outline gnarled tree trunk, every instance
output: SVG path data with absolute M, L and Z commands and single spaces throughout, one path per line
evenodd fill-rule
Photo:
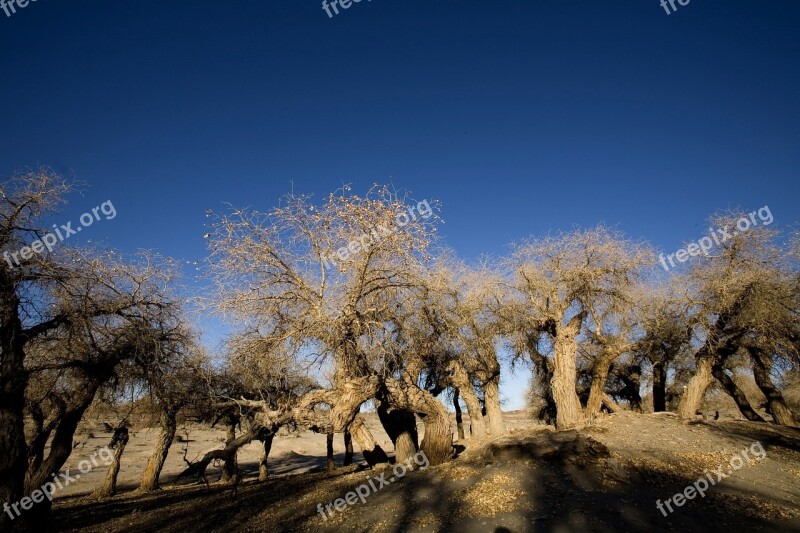
M 121 465 L 121 458 L 127 445 L 129 438 L 128 428 L 123 425 L 116 428 L 109 447 L 114 449 L 114 453 L 112 462 L 109 466 L 103 485 L 91 495 L 98 499 L 110 497 L 116 494 L 116 488 L 118 476 Z
M 500 400 L 499 383 L 500 380 L 499 367 L 496 372 L 484 385 L 484 397 L 489 429 L 489 433 L 495 436 L 505 434 L 507 430 L 503 418 Z
M 357 415 L 350 425 L 350 433 L 362 451 L 364 458 L 371 468 L 380 463 L 388 463 L 389 459 L 385 452 L 375 440 L 371 432 L 367 427 L 360 415 Z
M 599 357 L 595 362 L 592 371 L 592 378 L 589 396 L 585 411 L 586 417 L 594 417 L 599 414 L 603 403 L 603 397 L 605 393 L 605 386 L 611 363 L 616 356 L 615 354 L 609 354 Z
M 229 483 L 238 484 L 239 480 L 238 457 L 238 449 L 224 458 L 221 479 L 222 483 Z M 226 447 L 230 446 L 230 444 L 236 441 L 236 423 L 230 420 L 227 425 L 226 438 Z
M 685 389 L 683 394 L 680 400 L 677 412 L 680 417 L 686 419 L 694 419 L 703 399 L 704 395 L 714 378 L 712 373 L 713 359 L 706 348 L 701 350 L 696 359 L 696 370 Z
M 395 447 L 395 458 L 396 462 L 405 462 L 412 459 L 418 448 L 418 437 L 414 413 L 405 409 L 397 409 L 393 408 L 385 401 L 378 401 L 377 411 L 380 420 L 387 434 Z
M 764 422 L 764 420 L 752 407 L 749 401 L 743 391 L 738 386 L 730 376 L 725 372 L 723 367 L 719 364 L 712 365 L 712 374 L 722 385 L 728 394 L 732 397 L 743 416 L 748 420 L 758 422 Z
M 475 393 L 468 375 L 462 365 L 457 361 L 452 361 L 448 367 L 451 382 L 454 387 L 458 388 L 460 395 L 464 399 L 470 419 L 470 431 L 472 436 L 479 437 L 484 436 L 487 430 L 480 403 Z
M 271 433 L 265 437 L 263 441 L 263 452 L 259 464 L 259 476 L 258 480 L 262 482 L 267 480 L 269 475 L 268 468 L 268 459 L 271 449 L 273 443 L 274 435 L 275 434 Z
M 583 412 L 576 389 L 576 358 L 577 346 L 575 336 L 570 328 L 564 328 L 558 332 L 554 341 L 553 374 L 550 384 L 557 411 L 556 416 L 556 428 L 561 429 L 571 429 L 583 423 Z
M 450 460 L 453 454 L 453 430 L 449 415 L 443 404 L 428 392 L 418 387 L 415 383 L 401 382 L 388 377 L 384 382 L 384 391 L 385 397 L 392 407 L 412 411 L 421 417 L 425 426 L 425 433 L 421 446 L 421 450 L 428 459 L 431 465 L 441 464 Z
M 762 350 L 755 348 L 749 348 L 755 381 L 767 399 L 767 410 L 776 424 L 792 426 L 798 426 L 797 421 L 791 411 L 786 404 L 781 393 L 773 383 L 770 376 L 772 365 L 772 361 Z
M 143 492 L 151 492 L 159 490 L 159 478 L 170 449 L 175 437 L 177 426 L 177 411 L 167 407 L 163 407 L 160 417 L 160 423 L 161 429 L 160 434 L 152 455 L 149 459 L 142 476 L 139 490 Z

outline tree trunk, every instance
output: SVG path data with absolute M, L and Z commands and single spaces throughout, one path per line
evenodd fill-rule
M 470 432 L 473 437 L 481 437 L 485 435 L 487 431 L 486 425 L 480 402 L 475 393 L 471 382 L 467 373 L 458 361 L 453 361 L 449 364 L 448 368 L 452 385 L 458 388 L 460 394 L 465 402 L 470 419 Z
M 455 413 L 456 422 L 457 428 L 458 439 L 461 441 L 465 440 L 465 436 L 463 422 L 462 412 L 459 399 L 459 391 L 458 387 L 453 387 L 453 402 Z
M 484 385 L 484 396 L 488 422 L 488 429 L 490 434 L 497 436 L 505 434 L 507 430 L 504 421 L 500 401 L 499 382 L 500 380 L 499 367 L 497 373 L 490 378 Z
M 604 393 L 602 397 L 602 402 L 612 413 L 616 413 L 620 411 L 619 407 L 609 395 Z
M 191 476 L 196 476 L 205 480 L 205 473 L 208 466 L 213 460 L 223 460 L 227 463 L 233 459 L 234 461 L 239 448 L 248 444 L 254 440 L 266 438 L 267 435 L 274 434 L 279 426 L 274 426 L 271 430 L 259 425 L 251 428 L 249 432 L 244 434 L 230 442 L 226 444 L 225 448 L 214 450 L 207 452 L 201 460 L 192 463 L 177 477 L 180 478 Z
M 378 401 L 377 410 L 380 420 L 387 434 L 395 447 L 395 462 L 405 462 L 412 459 L 418 448 L 418 435 L 416 425 L 416 418 L 413 412 L 403 409 L 395 409 L 391 408 L 388 402 L 383 400 Z
M 767 410 L 776 424 L 792 426 L 798 426 L 797 421 L 785 402 L 780 391 L 774 385 L 771 379 L 770 375 L 772 367 L 772 361 L 759 349 L 751 348 L 749 349 L 755 381 L 767 399 Z
M 701 404 L 706 391 L 713 381 L 712 369 L 713 363 L 713 358 L 704 347 L 698 355 L 696 361 L 696 370 L 685 389 L 681 397 L 677 411 L 679 416 L 684 419 L 694 419 Z
M 334 433 L 329 431 L 326 435 L 326 453 L 327 459 L 326 468 L 327 472 L 332 472 L 336 469 L 334 458 L 334 452 L 333 448 L 334 440 Z
M 662 412 L 666 411 L 666 388 L 667 370 L 666 365 L 662 362 L 653 363 L 653 402 L 654 412 Z
M 628 402 L 632 411 L 642 412 L 642 399 L 640 394 L 641 382 L 641 367 L 635 364 L 626 366 L 624 373 L 623 371 L 618 375 L 625 385 L 620 393 Z
M 58 422 L 51 441 L 48 455 L 38 468 L 30 468 L 25 477 L 25 495 L 37 489 L 47 482 L 52 481 L 51 474 L 60 471 L 71 455 L 73 448 L 73 439 L 78 425 L 86 410 L 92 402 L 100 384 L 106 380 L 107 376 L 99 375 L 90 383 L 86 383 L 80 397 L 72 398 L 78 405 L 65 413 Z M 39 507 L 49 510 L 51 502 L 46 499 Z
M 160 419 L 161 430 L 159 438 L 154 449 L 153 453 L 149 459 L 144 471 L 139 489 L 142 492 L 153 492 L 159 490 L 159 478 L 170 449 L 175 437 L 177 426 L 176 418 L 177 414 L 176 410 L 168 408 L 162 408 Z
M 722 385 L 725 390 L 734 400 L 741 413 L 747 420 L 757 422 L 766 422 L 752 407 L 749 401 L 744 393 L 735 382 L 724 370 L 721 364 L 712 365 L 712 374 Z
M 92 494 L 92 498 L 98 499 L 111 497 L 116 494 L 116 488 L 118 475 L 121 465 L 121 458 L 129 440 L 128 428 L 124 426 L 120 426 L 115 430 L 113 438 L 109 447 L 115 450 L 112 462 L 108 469 L 103 485 Z
M 230 483 L 237 484 L 239 480 L 238 458 L 237 460 L 238 450 L 224 459 L 221 480 L 224 483 Z M 235 423 L 231 422 L 227 424 L 226 447 L 228 446 L 236 440 L 236 427 Z
M 583 412 L 576 389 L 576 356 L 577 346 L 575 338 L 569 327 L 566 332 L 559 330 L 554 342 L 553 375 L 551 382 L 553 398 L 556 404 L 556 428 L 561 429 L 571 429 L 583 423 Z
M 586 417 L 594 417 L 599 414 L 603 403 L 603 396 L 605 393 L 605 387 L 610 365 L 615 356 L 607 355 L 603 355 L 596 360 L 593 366 L 592 373 L 592 378 L 589 396 L 585 411 Z
M 353 460 L 353 451 L 352 437 L 349 428 L 345 430 L 344 435 L 345 455 L 343 465 L 348 466 L 352 464 Z
M 453 430 L 449 415 L 443 404 L 429 393 L 410 382 L 401 382 L 388 377 L 384 382 L 386 398 L 392 407 L 412 411 L 421 417 L 425 426 L 425 432 L 421 447 L 421 451 L 425 454 L 431 465 L 441 464 L 450 460 L 453 454 Z
M 259 465 L 259 477 L 258 479 L 260 482 L 267 481 L 269 473 L 268 472 L 268 458 L 270 453 L 273 442 L 274 437 L 274 433 L 270 433 L 270 434 L 266 436 L 263 442 L 264 449 Z
M 359 446 L 366 461 L 371 468 L 380 463 L 389 463 L 388 457 L 382 448 L 376 442 L 371 432 L 367 427 L 360 415 L 357 415 L 350 425 L 350 431 L 353 438 Z
M 22 328 L 18 315 L 18 300 L 14 288 L 7 285 L 5 272 L 0 272 L 0 281 L 2 281 L 2 303 L 0 303 L 0 501 L 10 504 L 18 501 L 23 497 L 26 473 L 28 468 L 26 443 L 24 429 L 24 399 L 27 382 L 27 374 L 24 368 L 24 348 L 21 334 Z M 10 530 L 12 522 L 7 513 L 3 512 L 0 518 L 0 530 Z M 26 512 L 19 517 L 15 517 L 13 524 L 18 527 L 27 523 Z

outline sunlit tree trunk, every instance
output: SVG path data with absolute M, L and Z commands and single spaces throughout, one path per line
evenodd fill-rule
M 442 403 L 428 392 L 409 382 L 401 382 L 388 377 L 384 382 L 388 402 L 395 408 L 406 409 L 417 414 L 423 419 L 425 427 L 425 433 L 420 447 L 427 457 L 431 465 L 436 465 L 449 461 L 453 454 L 453 430 L 449 414 Z
M 389 459 L 385 452 L 376 441 L 359 414 L 350 425 L 350 432 L 353 438 L 362 451 L 364 458 L 370 467 L 374 466 L 381 463 L 388 463 Z
M 384 401 L 379 401 L 377 408 L 379 418 L 387 434 L 395 447 L 395 458 L 396 462 L 405 462 L 412 459 L 418 448 L 418 437 L 416 425 L 416 418 L 413 412 L 403 409 L 394 409 L 389 406 L 388 402 Z
M 162 411 L 160 418 L 161 431 L 153 453 L 149 459 L 144 471 L 139 489 L 141 492 L 151 492 L 159 490 L 159 478 L 168 454 L 170 448 L 175 438 L 177 427 L 177 414 L 175 410 L 165 407 Z
M 713 359 L 706 348 L 702 348 L 696 359 L 696 370 L 685 389 L 683 394 L 680 400 L 677 412 L 680 417 L 686 419 L 693 419 L 696 415 L 705 394 L 708 388 L 712 383 L 714 378 L 712 373 Z
M 485 435 L 487 431 L 485 422 L 480 403 L 475 393 L 468 375 L 461 364 L 456 361 L 452 361 L 448 367 L 453 385 L 458 388 L 459 394 L 465 402 L 470 419 L 470 432 L 473 437 L 481 437 Z
M 501 407 L 500 399 L 499 384 L 500 377 L 498 368 L 497 373 L 490 378 L 484 385 L 484 394 L 487 417 L 488 421 L 489 431 L 492 435 L 497 436 L 506 433 L 506 428 Z
M 563 328 L 558 331 L 554 343 L 553 372 L 551 383 L 553 398 L 557 407 L 556 418 L 556 428 L 561 429 L 571 429 L 583 423 L 583 412 L 576 389 L 576 359 L 577 345 L 575 337 L 576 333 L 572 328 Z
M 103 485 L 91 495 L 98 499 L 110 497 L 116 494 L 116 489 L 118 476 L 121 466 L 121 458 L 127 445 L 129 438 L 128 429 L 124 426 L 120 426 L 115 431 L 109 448 L 114 448 L 114 453 L 112 462 L 109 466 Z
M 605 393 L 605 387 L 610 365 L 616 354 L 606 354 L 596 359 L 593 366 L 592 373 L 592 378 L 589 396 L 586 407 L 585 413 L 587 417 L 593 417 L 599 415 L 603 402 L 603 396 Z

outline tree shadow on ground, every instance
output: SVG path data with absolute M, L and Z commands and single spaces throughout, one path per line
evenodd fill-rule
M 152 495 L 119 498 L 105 502 L 74 505 L 54 511 L 53 530 L 85 528 L 90 531 L 183 531 L 187 530 L 264 531 L 354 531 L 509 532 L 724 531 L 786 531 L 797 527 L 799 522 L 764 519 L 745 505 L 730 505 L 729 494 L 746 498 L 764 497 L 749 489 L 711 487 L 703 498 L 692 499 L 665 516 L 656 506 L 697 480 L 681 472 L 668 474 L 645 467 L 625 466 L 611 456 L 605 446 L 580 432 L 538 431 L 532 434 L 505 437 L 474 453 L 463 453 L 452 463 L 410 473 L 367 497 L 366 503 L 359 502 L 322 520 L 315 507 L 343 496 L 380 472 L 339 470 L 331 474 L 323 473 L 281 476 L 262 483 L 244 482 L 234 497 L 229 486 L 185 487 Z M 715 429 L 758 439 L 760 428 L 752 435 L 740 427 Z M 323 457 L 315 461 L 298 458 L 295 466 L 325 463 Z M 382 470 L 388 479 L 393 470 Z

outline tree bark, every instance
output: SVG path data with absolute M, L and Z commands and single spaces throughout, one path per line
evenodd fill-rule
M 353 438 L 359 446 L 368 465 L 372 467 L 380 463 L 388 463 L 389 459 L 384 450 L 378 445 L 369 429 L 368 429 L 361 416 L 358 414 L 350 425 L 350 431 Z
M 485 435 L 487 430 L 485 421 L 481 406 L 468 375 L 462 365 L 457 361 L 453 361 L 449 364 L 448 368 L 452 385 L 458 388 L 460 396 L 464 399 L 470 419 L 470 432 L 473 437 L 481 437 Z
M 714 379 L 712 373 L 713 359 L 706 348 L 702 348 L 696 359 L 696 369 L 695 373 L 690 380 L 680 400 L 677 412 L 680 417 L 684 419 L 694 419 L 703 399 L 704 395 Z
M 121 458 L 127 445 L 129 438 L 128 429 L 124 426 L 120 426 L 115 430 L 113 438 L 109 447 L 114 449 L 114 453 L 112 462 L 109 466 L 103 485 L 91 495 L 97 499 L 107 498 L 116 494 L 116 488 L 118 476 L 121 465 Z
M 575 336 L 571 328 L 564 328 L 559 330 L 554 342 L 553 373 L 551 384 L 553 398 L 556 404 L 556 428 L 561 429 L 571 429 L 583 423 L 583 412 L 576 389 L 576 358 L 577 346 Z
M 749 348 L 755 381 L 767 399 L 767 410 L 776 424 L 792 426 L 798 426 L 797 421 L 792 412 L 786 404 L 779 389 L 773 383 L 770 376 L 772 368 L 772 361 L 762 350 L 755 348 Z
M 666 388 L 667 370 L 666 365 L 662 362 L 653 363 L 653 402 L 654 412 L 662 412 L 666 411 Z
M 4 267 L 0 267 L 0 291 L 2 298 L 0 305 L 0 429 L 0 498 L 1 502 L 15 503 L 23 497 L 26 473 L 28 468 L 26 443 L 24 429 L 24 412 L 25 394 L 28 378 L 24 366 L 24 348 L 22 334 L 22 325 L 18 315 L 19 300 L 15 290 L 9 281 Z M 0 517 L 0 530 L 10 529 L 12 522 L 4 511 Z M 13 523 L 18 527 L 26 523 L 27 519 L 24 512 L 21 517 L 16 517 Z
M 278 430 L 276 425 L 272 430 L 260 425 L 254 427 L 248 432 L 226 444 L 225 448 L 214 450 L 207 452 L 201 460 L 190 464 L 177 478 L 181 478 L 193 475 L 205 479 L 205 473 L 208 466 L 213 460 L 222 460 L 227 462 L 234 458 L 241 447 L 248 444 L 254 440 L 262 439 Z
M 497 436 L 505 434 L 507 430 L 505 424 L 500 402 L 499 381 L 500 381 L 499 367 L 496 372 L 484 385 L 484 396 L 488 422 L 488 429 L 490 434 Z
M 238 449 L 231 454 L 224 458 L 221 480 L 224 483 L 230 483 L 237 484 L 239 480 L 239 474 L 237 454 L 238 456 Z M 227 426 L 226 447 L 236 440 L 236 426 L 234 422 L 230 421 Z
M 348 466 L 352 464 L 353 460 L 353 453 L 354 453 L 352 441 L 352 437 L 349 428 L 344 431 L 344 435 L 345 455 L 343 465 Z
M 599 414 L 603 403 L 603 397 L 605 393 L 605 386 L 611 363 L 616 355 L 602 355 L 595 361 L 592 371 L 592 378 L 589 396 L 585 411 L 586 417 L 594 417 Z
M 259 477 L 258 479 L 260 482 L 267 481 L 269 475 L 268 468 L 268 458 L 271 451 L 272 444 L 273 444 L 274 435 L 275 434 L 271 433 L 265 437 L 263 441 L 263 452 L 259 464 Z
M 609 395 L 604 393 L 602 397 L 602 402 L 612 413 L 616 413 L 620 411 L 619 407 Z
M 162 409 L 160 418 L 161 432 L 155 447 L 153 453 L 149 459 L 144 471 L 139 489 L 142 492 L 153 492 L 160 489 L 159 478 L 170 449 L 174 440 L 177 428 L 177 414 L 176 410 L 166 407 Z
M 411 382 L 401 382 L 392 378 L 386 378 L 384 382 L 385 397 L 392 407 L 412 411 L 421 417 L 425 426 L 425 432 L 421 447 L 421 451 L 425 454 L 431 465 L 441 464 L 450 460 L 453 454 L 453 430 L 449 415 L 443 404 L 429 393 Z
M 334 452 L 333 448 L 334 440 L 334 433 L 329 431 L 326 435 L 326 454 L 327 458 L 326 467 L 327 472 L 332 472 L 336 469 L 334 458 Z
M 716 364 L 712 366 L 712 374 L 722 385 L 728 394 L 732 397 L 741 413 L 747 420 L 757 422 L 766 422 L 752 407 L 749 401 L 744 393 L 735 382 L 724 370 L 721 364 Z
M 380 420 L 387 434 L 395 447 L 395 462 L 405 462 L 412 459 L 418 448 L 418 435 L 416 425 L 416 418 L 413 412 L 405 409 L 400 409 L 392 408 L 387 401 L 382 400 L 378 402 L 377 411 Z
M 453 403 L 455 412 L 455 416 L 457 428 L 458 439 L 461 441 L 465 440 L 465 437 L 463 421 L 462 412 L 459 399 L 459 391 L 458 387 L 453 387 Z

